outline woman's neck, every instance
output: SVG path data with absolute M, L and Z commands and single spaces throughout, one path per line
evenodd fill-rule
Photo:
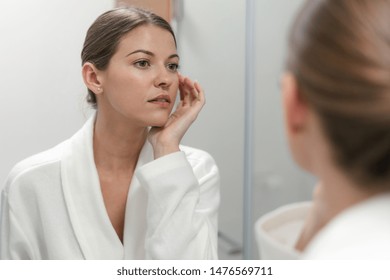
M 382 189 L 372 186 L 359 186 L 347 177 L 345 176 L 343 172 L 334 166 L 332 166 L 325 171 L 320 177 L 321 182 L 314 191 L 313 200 L 318 203 L 323 211 L 323 217 L 326 222 L 333 218 L 340 213 L 345 210 L 378 194 L 382 192 Z
M 345 176 L 343 172 L 334 166 L 325 164 L 324 160 L 320 171 L 322 172 L 316 173 L 320 180 L 316 186 L 313 193 L 313 202 L 309 212 L 308 212 L 302 232 L 295 246 L 299 251 L 303 251 L 317 233 L 333 219 L 343 211 L 380 193 L 380 191 L 376 188 L 369 188 L 369 186 L 359 186 L 355 184 Z
M 114 120 L 107 118 L 101 114 L 99 112 L 96 117 L 93 140 L 93 146 L 95 161 L 97 166 L 106 170 L 117 171 L 125 171 L 134 170 L 136 164 L 141 150 L 147 138 L 147 128 L 143 127 L 137 127 L 121 120 Z

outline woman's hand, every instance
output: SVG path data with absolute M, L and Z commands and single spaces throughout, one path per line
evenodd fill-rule
M 149 131 L 148 139 L 154 150 L 154 158 L 156 159 L 170 153 L 179 151 L 179 145 L 184 135 L 190 126 L 196 119 L 205 102 L 204 92 L 198 83 L 193 81 L 186 77 L 184 77 L 179 74 L 179 80 L 180 102 L 174 112 L 170 116 L 164 127 L 154 127 Z

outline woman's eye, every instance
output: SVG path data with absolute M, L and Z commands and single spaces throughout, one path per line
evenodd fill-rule
M 167 65 L 167 67 L 170 71 L 175 72 L 179 69 L 179 65 L 175 63 L 171 63 Z
M 149 61 L 145 60 L 141 60 L 139 61 L 138 61 L 134 63 L 136 67 L 137 66 L 139 68 L 146 68 L 150 66 L 150 65 Z

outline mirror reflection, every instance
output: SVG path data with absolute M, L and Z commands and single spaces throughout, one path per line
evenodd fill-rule
M 259 235 L 276 237 L 263 227 L 272 219 L 286 220 L 273 211 L 279 207 L 312 199 L 313 190 L 322 189 L 316 178 L 325 179 L 301 160 L 289 131 L 289 117 L 287 108 L 308 108 L 285 101 L 285 93 L 301 91 L 296 68 L 290 68 L 291 50 L 288 39 L 293 22 L 305 1 L 176 0 L 168 1 L 57 1 L 37 0 L 26 2 L 4 1 L 0 3 L 0 28 L 5 43 L 0 46 L 1 62 L 6 66 L 0 85 L 1 99 L 6 106 L 0 112 L 0 120 L 4 135 L 1 139 L 0 181 L 3 182 L 1 250 L 1 258 L 110 259 L 217 259 L 298 258 L 294 249 L 290 255 L 279 255 L 270 244 L 256 247 L 264 242 Z M 120 10 L 100 16 L 116 7 L 131 4 L 151 10 L 164 19 L 139 10 Z M 309 211 L 311 204 L 305 204 L 306 210 L 288 210 L 297 214 L 301 220 Z M 292 243 L 298 239 L 302 241 L 300 249 L 305 248 L 307 242 L 298 232 L 290 238 Z M 59 231 L 65 232 L 68 243 L 60 244 L 55 238 Z M 17 234 L 5 235 L 11 228 L 20 230 L 19 223 L 27 227 Z M 25 230 L 36 245 L 23 241 Z M 13 242 L 25 243 L 17 250 L 8 246 Z M 43 235 L 47 236 L 49 249 L 40 243 Z M 309 144 L 311 148 L 323 147 L 316 141 Z M 115 23 L 117 33 L 110 30 Z

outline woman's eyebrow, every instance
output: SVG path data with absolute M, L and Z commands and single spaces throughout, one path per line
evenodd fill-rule
M 139 53 L 143 53 L 147 55 L 152 56 L 152 57 L 156 55 L 152 52 L 147 50 L 141 49 L 137 50 L 136 50 L 126 55 L 126 57 L 127 57 L 133 54 Z M 179 59 L 180 59 L 179 55 L 177 54 L 173 54 L 169 56 L 168 59 L 175 58 L 175 57 Z
M 126 57 L 136 53 L 141 53 L 139 52 L 146 54 L 150 56 L 155 56 L 153 52 L 147 51 L 148 50 L 138 49 L 140 50 L 136 50 L 126 55 Z
M 175 57 L 179 59 L 180 59 L 179 55 L 177 54 L 173 54 L 169 56 L 168 59 L 175 58 Z

